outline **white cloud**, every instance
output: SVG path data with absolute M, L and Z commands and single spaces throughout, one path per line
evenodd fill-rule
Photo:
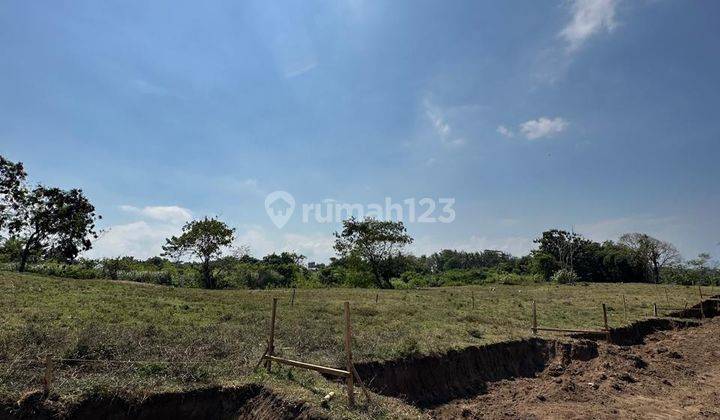
M 128 205 L 120 206 L 121 210 L 131 213 L 137 214 L 146 218 L 167 223 L 178 224 L 188 221 L 192 218 L 192 212 L 185 208 L 177 206 L 148 206 L 141 208 Z
M 334 243 L 334 238 L 328 234 L 322 234 L 306 235 L 289 233 L 284 235 L 281 250 L 298 253 L 306 256 L 308 261 L 314 261 L 319 262 L 328 261 L 335 253 L 333 249 Z
M 520 130 L 527 139 L 533 140 L 554 135 L 563 131 L 567 128 L 568 122 L 559 117 L 552 119 L 545 117 L 541 117 L 535 120 L 530 120 L 520 124 Z
M 285 251 L 298 253 L 307 257 L 307 261 L 326 262 L 334 253 L 333 247 L 334 243 L 334 237 L 329 233 L 322 233 L 306 235 L 295 233 L 286 233 L 272 238 L 260 225 L 252 225 L 242 229 L 238 229 L 235 242 L 236 246 L 245 245 L 249 247 L 252 255 L 257 258 L 260 258 L 271 253 L 277 253 Z
M 426 255 L 445 249 L 451 249 L 468 251 L 473 252 L 478 251 L 482 251 L 487 249 L 503 251 L 516 256 L 525 255 L 535 247 L 531 238 L 520 236 L 514 236 L 490 238 L 486 236 L 471 235 L 468 239 L 452 242 L 439 243 L 436 238 L 430 236 L 417 238 L 408 249 L 417 255 L 425 254 Z
M 431 123 L 434 130 L 443 144 L 457 146 L 462 145 L 466 142 L 463 138 L 455 137 L 452 132 L 452 128 L 443 114 L 442 110 L 427 99 L 423 100 L 423 106 L 425 111 L 425 115 Z
M 571 6 L 573 15 L 571 20 L 563 30 L 559 34 L 568 44 L 567 48 L 569 52 L 573 52 L 579 49 L 586 40 L 593 35 L 602 31 L 610 32 L 616 27 L 615 16 L 615 9 L 619 0 L 573 0 Z
M 617 240 L 623 233 L 638 232 L 645 232 L 651 235 L 666 239 L 667 235 L 674 236 L 677 227 L 681 225 L 681 220 L 675 216 L 660 217 L 645 215 L 632 216 L 601 220 L 590 223 L 577 225 L 576 231 L 593 240 L 600 242 L 607 240 Z
M 510 138 L 514 137 L 514 132 L 503 125 L 501 125 L 497 127 L 496 131 L 500 134 L 505 137 Z
M 192 212 L 185 208 L 177 206 L 148 206 L 140 208 L 130 205 L 123 205 L 119 208 L 128 213 L 136 215 L 141 219 L 129 223 L 116 225 L 105 228 L 101 236 L 94 242 L 93 247 L 87 254 L 91 258 L 113 257 L 126 255 L 144 259 L 160 254 L 166 238 L 181 233 L 182 225 L 192 218 Z
M 166 238 L 180 233 L 181 229 L 179 225 L 160 223 L 149 223 L 145 221 L 138 221 L 126 224 L 112 226 L 106 229 L 99 239 L 93 244 L 93 248 L 87 253 L 87 257 L 94 258 L 125 256 L 132 256 L 143 259 L 159 255 L 162 251 L 162 247 L 165 243 Z

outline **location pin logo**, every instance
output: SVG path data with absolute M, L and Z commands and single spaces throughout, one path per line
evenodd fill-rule
M 288 222 L 295 208 L 295 201 L 292 195 L 285 191 L 275 191 L 269 194 L 268 194 L 265 200 L 265 209 L 272 222 L 280 229 Z

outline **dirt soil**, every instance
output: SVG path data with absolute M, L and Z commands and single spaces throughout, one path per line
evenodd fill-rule
M 720 419 L 720 318 L 707 321 L 700 327 L 660 332 L 647 336 L 644 344 L 633 346 L 617 346 L 602 342 L 598 343 L 598 357 L 585 361 L 564 359 L 560 355 L 534 378 L 520 378 L 489 383 L 486 393 L 473 398 L 453 401 L 426 411 L 430 417 L 440 419 L 471 418 L 641 418 L 646 419 L 709 418 Z

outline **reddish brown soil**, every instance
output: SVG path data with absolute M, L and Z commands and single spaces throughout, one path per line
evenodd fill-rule
M 671 418 L 720 418 L 720 318 L 705 321 L 704 326 L 655 333 L 646 337 L 644 344 L 635 346 L 617 346 L 602 342 L 598 343 L 599 356 L 586 361 L 558 357 L 534 378 L 520 378 L 489 383 L 487 393 L 470 399 L 456 400 L 428 411 L 429 416 L 437 419 L 472 418 L 638 418 L 648 419 Z

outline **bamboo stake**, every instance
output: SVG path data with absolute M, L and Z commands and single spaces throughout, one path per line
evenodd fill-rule
M 345 328 L 345 338 L 344 342 L 345 346 L 347 370 L 349 372 L 353 372 L 351 341 L 350 307 L 348 302 L 344 302 Z M 355 403 L 353 384 L 353 375 L 351 374 L 346 377 L 347 390 L 348 394 L 348 401 L 350 408 L 354 407 Z
M 533 335 L 537 335 L 538 328 L 537 325 L 537 318 L 536 303 L 533 299 L 532 304 L 532 331 Z
M 295 295 L 296 293 L 296 288 L 293 288 L 292 291 L 291 303 L 291 307 L 294 306 Z
M 45 359 L 45 370 L 43 380 L 43 387 L 45 395 L 49 395 L 53 376 L 53 371 L 54 367 L 53 365 L 53 361 L 50 355 L 47 355 Z
M 624 294 L 622 295 L 623 301 L 624 315 L 625 323 L 629 322 L 628 321 L 627 308 L 626 298 Z
M 606 332 L 608 342 L 610 342 L 611 341 L 610 330 L 608 323 L 607 311 L 605 303 L 602 304 L 603 316 L 604 324 L 604 328 Z
M 370 395 L 365 386 L 365 385 L 356 369 L 353 364 L 352 369 L 353 369 L 353 373 L 357 381 L 360 385 L 363 392 L 366 398 L 368 404 L 372 401 Z
M 606 305 L 605 303 L 602 304 L 603 316 L 604 326 L 605 330 L 609 330 Z
M 277 298 L 273 298 L 272 305 L 272 309 L 270 326 L 270 330 L 269 334 L 268 343 L 267 356 L 274 356 L 274 342 L 275 324 L 276 316 Z M 272 371 L 271 370 L 271 363 L 272 365 L 271 359 L 267 358 L 266 361 L 266 367 L 268 372 Z

